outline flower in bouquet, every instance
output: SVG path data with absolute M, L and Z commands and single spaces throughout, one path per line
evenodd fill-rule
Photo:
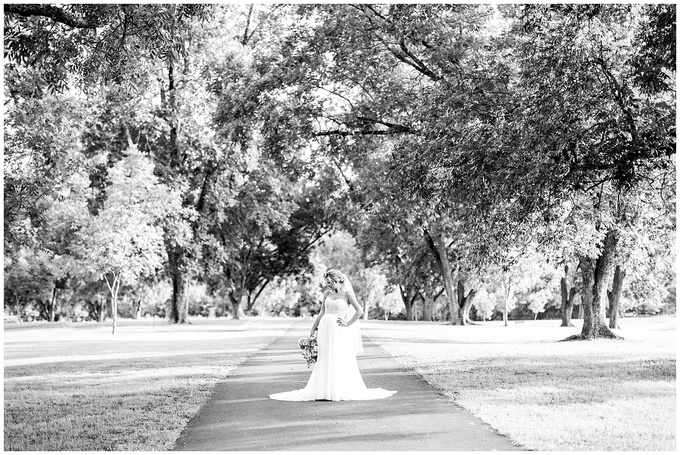
M 302 351 L 303 358 L 305 359 L 308 368 L 312 366 L 316 362 L 318 355 L 318 347 L 317 338 L 314 336 L 307 338 L 300 338 L 297 343 L 297 345 Z

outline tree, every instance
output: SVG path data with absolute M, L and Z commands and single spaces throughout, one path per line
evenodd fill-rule
M 323 212 L 323 199 L 314 187 L 294 189 L 299 184 L 293 184 L 265 159 L 261 158 L 253 162 L 249 172 L 236 178 L 242 179 L 235 189 L 228 180 L 218 180 L 213 193 L 207 200 L 206 219 L 200 221 L 206 229 L 202 235 L 205 249 L 203 254 L 208 272 L 214 288 L 222 292 L 229 300 L 235 318 L 239 318 L 239 312 L 251 310 L 260 294 L 274 278 L 297 274 L 309 269 L 309 256 L 311 249 L 334 225 Z
M 361 168 L 367 175 L 357 179 L 365 189 L 365 194 L 371 205 L 370 209 L 362 212 L 358 217 L 357 230 L 357 244 L 361 248 L 367 264 L 374 266 L 380 266 L 386 275 L 389 283 L 398 288 L 406 313 L 406 320 L 413 320 L 415 303 L 419 299 L 423 301 L 424 316 L 425 320 L 431 320 L 434 300 L 443 290 L 437 266 L 412 213 L 408 209 L 410 204 L 401 198 L 399 189 L 384 179 L 384 175 L 373 167 L 368 165 Z M 380 158 L 374 162 L 381 166 Z M 369 179 L 369 175 L 373 175 L 374 179 Z M 434 288 L 441 289 L 438 293 Z
M 478 317 L 479 315 L 483 321 L 491 317 L 493 313 L 494 308 L 496 305 L 496 297 L 493 292 L 490 294 L 485 287 L 480 287 L 479 291 L 477 292 L 476 297 L 473 303 L 476 309 Z
M 626 272 L 622 270 L 620 265 L 617 264 L 614 275 L 613 288 L 611 291 L 607 291 L 609 307 L 608 311 L 609 323 L 609 328 L 614 329 L 620 329 L 618 324 L 619 304 L 625 276 Z
M 538 313 L 543 312 L 546 304 L 553 296 L 552 292 L 548 289 L 544 288 L 531 293 L 527 297 L 528 306 L 530 310 L 535 314 L 534 319 L 538 318 L 537 317 Z
M 180 209 L 180 201 L 178 195 L 168 190 L 153 173 L 153 164 L 139 151 L 134 143 L 130 143 L 124 158 L 110 170 L 106 199 L 101 210 L 90 218 L 78 233 L 79 243 L 76 248 L 83 274 L 105 280 L 111 296 L 112 333 L 115 334 L 120 286 L 135 284 L 140 277 L 154 275 L 162 266 L 164 257 L 162 223 L 166 214 Z
M 478 291 L 474 289 L 469 289 L 466 295 L 465 286 L 465 282 L 459 278 L 458 284 L 457 293 L 458 300 L 458 304 L 462 311 L 462 319 L 463 325 L 471 324 L 469 313 L 473 303 L 475 297 Z
M 574 280 L 570 276 L 570 266 L 567 264 L 564 269 L 564 275 L 561 279 L 560 283 L 561 301 L 562 327 L 573 327 L 571 320 L 574 303 L 574 300 L 578 293 L 577 286 L 569 281 L 570 279 Z
M 403 302 L 399 294 L 400 293 L 398 288 L 394 288 L 392 291 L 386 294 L 379 304 L 384 316 L 385 320 L 389 320 L 391 315 L 399 312 L 403 307 Z
M 540 66 L 549 70 L 540 74 L 544 84 L 534 78 L 530 84 L 538 90 L 559 93 L 562 109 L 568 129 L 554 136 L 565 137 L 567 147 L 562 149 L 567 171 L 562 181 L 573 181 L 574 192 L 590 194 L 594 216 L 591 222 L 599 234 L 600 248 L 597 253 L 580 254 L 584 285 L 584 325 L 582 333 L 574 339 L 586 339 L 601 336 L 616 337 L 604 324 L 606 302 L 607 282 L 614 266 L 613 259 L 621 238 L 621 221 L 604 206 L 605 202 L 630 195 L 648 178 L 653 179 L 671 165 L 675 139 L 672 125 L 666 121 L 674 110 L 668 102 L 669 91 L 646 94 L 639 91 L 635 82 L 636 67 L 630 63 L 639 51 L 625 40 L 635 31 L 627 28 L 625 20 L 638 18 L 635 9 L 611 7 L 601 8 L 556 8 L 538 8 L 541 15 L 551 15 L 555 22 L 533 22 L 537 17 L 531 9 L 526 13 L 522 22 L 531 31 L 540 31 L 554 37 L 558 33 L 567 38 L 558 46 L 548 38 L 544 43 L 540 38 L 528 45 L 534 56 L 540 55 Z M 574 72 L 579 67 L 578 78 L 572 78 L 572 84 L 557 86 L 555 82 Z M 582 27 L 584 17 L 590 17 L 596 26 L 588 28 Z M 548 108 L 545 101 L 532 103 L 535 108 Z M 592 40 L 585 49 L 579 44 L 585 40 Z
M 452 187 L 466 191 L 465 204 L 477 208 L 479 216 L 469 218 L 491 239 L 509 228 L 535 226 L 537 242 L 547 249 L 572 228 L 568 218 L 575 215 L 594 241 L 578 252 L 583 280 L 584 329 L 577 339 L 614 335 L 605 325 L 606 283 L 614 265 L 613 258 L 621 237 L 621 224 L 610 210 L 619 195 L 633 195 L 643 180 L 659 178 L 673 166 L 674 138 L 672 92 L 642 93 L 635 87 L 631 62 L 638 50 L 631 43 L 635 29 L 628 26 L 628 19 L 639 20 L 638 9 L 626 7 L 553 6 L 507 7 L 514 25 L 506 39 L 495 41 L 496 52 L 512 48 L 514 63 L 501 59 L 488 72 L 489 80 L 480 80 L 480 100 L 477 112 L 470 112 L 457 129 L 455 120 L 444 112 L 453 105 L 444 97 L 445 87 L 437 92 L 439 105 L 423 103 L 423 109 L 439 117 L 430 123 L 432 136 L 438 138 L 437 154 L 427 149 L 409 163 L 403 173 L 414 176 L 411 187 L 416 188 L 415 175 L 428 184 L 418 191 L 431 199 L 449 197 Z M 444 152 L 447 160 L 437 159 Z M 503 222 L 489 224 L 496 218 Z
M 50 297 L 44 300 L 50 322 L 57 317 L 58 298 L 72 278 L 70 247 L 75 229 L 87 215 L 88 181 L 87 176 L 90 164 L 82 153 L 82 147 L 78 139 L 83 130 L 83 121 L 88 111 L 81 96 L 68 96 L 61 98 L 47 94 L 38 96 L 27 89 L 34 74 L 29 71 L 10 70 L 6 77 L 6 91 L 9 95 L 5 128 L 5 152 L 4 159 L 5 181 L 5 254 L 18 258 L 31 258 L 27 274 L 41 273 L 42 277 L 35 276 L 23 284 L 13 282 L 13 287 L 24 288 L 21 292 L 28 300 L 43 292 L 29 283 L 46 279 L 51 281 Z M 20 270 L 5 270 L 10 276 L 21 272 L 23 259 L 13 263 Z
M 273 168 L 256 166 L 260 169 L 254 168 L 252 175 L 244 175 L 240 188 L 234 188 L 235 192 L 230 195 L 231 187 L 227 186 L 221 194 L 214 190 L 207 202 L 210 219 L 206 221 L 207 229 L 204 238 L 205 256 L 211 269 L 211 274 L 226 295 L 233 309 L 234 318 L 239 319 L 243 306 L 265 281 L 260 279 L 261 268 L 269 258 L 266 256 L 276 254 L 271 238 L 274 230 L 287 227 L 289 217 L 296 206 L 290 201 L 281 201 L 285 196 L 285 190 L 279 183 L 279 179 L 269 173 Z
M 21 322 L 23 309 L 32 301 L 36 300 L 49 301 L 52 297 L 54 282 L 54 277 L 50 265 L 51 256 L 49 252 L 41 250 L 34 250 L 25 247 L 21 247 L 9 254 L 5 253 L 4 270 L 4 307 L 16 312 L 19 322 Z
M 667 176 L 662 173 L 638 186 L 635 196 L 619 197 L 616 206 L 616 215 L 621 227 L 621 238 L 615 258 L 615 267 L 613 281 L 607 292 L 609 306 L 607 312 L 610 328 L 619 328 L 618 317 L 620 310 L 620 302 L 623 291 L 626 275 L 632 274 L 635 280 L 646 278 L 650 272 L 658 277 L 668 276 L 670 269 L 669 262 L 673 262 L 674 254 L 673 249 L 668 250 L 667 245 L 672 244 L 675 231 L 675 224 L 672 215 L 674 208 L 673 197 L 674 175 Z M 659 288 L 664 288 L 668 285 L 661 284 L 662 280 L 653 279 L 649 283 L 650 287 L 655 285 Z

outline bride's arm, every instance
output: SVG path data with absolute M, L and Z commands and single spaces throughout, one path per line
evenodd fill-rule
M 347 326 L 351 325 L 355 322 L 362 316 L 364 312 L 359 303 L 352 288 L 351 284 L 348 283 L 348 285 L 345 291 L 345 295 L 348 301 L 356 310 L 356 311 L 352 318 L 347 322 Z
M 325 301 L 329 291 L 325 291 L 323 295 L 322 303 L 319 314 L 318 315 L 314 322 L 310 332 L 310 337 L 312 337 L 314 333 L 315 330 L 317 330 L 318 325 L 322 316 L 324 315 L 325 311 Z

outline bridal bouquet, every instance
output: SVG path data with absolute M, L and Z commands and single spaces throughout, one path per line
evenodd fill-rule
M 300 338 L 297 343 L 297 346 L 302 350 L 302 354 L 307 363 L 308 368 L 312 366 L 316 362 L 318 353 L 318 347 L 317 338 L 313 336 L 309 338 Z

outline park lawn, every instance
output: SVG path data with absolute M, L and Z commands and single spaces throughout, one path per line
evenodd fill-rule
M 618 333 L 626 339 L 622 341 L 604 340 L 572 342 L 557 342 L 580 331 L 581 321 L 575 320 L 576 328 L 562 328 L 559 321 L 528 321 L 503 327 L 502 322 L 484 322 L 474 326 L 454 327 L 442 323 L 362 321 L 362 332 L 409 369 L 414 371 L 441 392 L 528 450 L 589 451 L 673 451 L 676 447 L 676 325 L 674 316 L 623 319 Z
M 224 378 L 238 364 L 285 332 L 292 320 L 248 318 L 239 321 L 225 320 L 192 320 L 192 324 L 178 326 L 156 321 L 122 321 L 113 337 L 109 324 L 6 324 L 4 328 L 4 450 L 56 451 L 73 450 L 99 451 L 104 450 L 171 450 L 182 429 L 208 399 L 216 381 Z

